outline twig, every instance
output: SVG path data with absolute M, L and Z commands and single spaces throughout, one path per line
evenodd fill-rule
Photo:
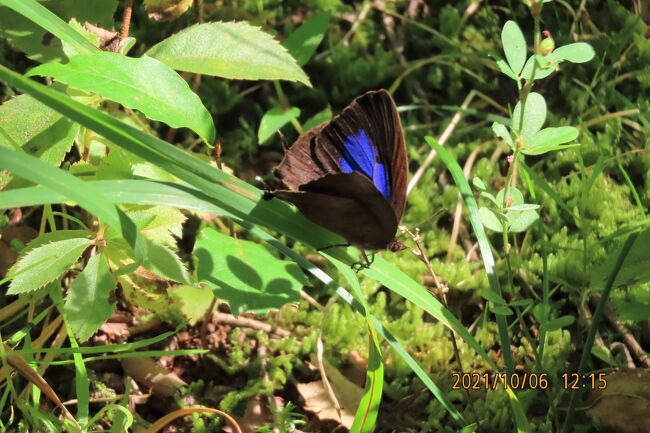
M 626 360 L 627 368 L 633 369 L 637 367 L 636 366 L 633 360 L 630 352 L 627 346 L 624 344 L 620 342 L 615 342 L 610 345 L 610 351 L 613 352 L 617 349 L 620 349 L 623 354 L 624 355 Z
M 448 305 L 446 294 L 449 288 L 441 283 L 430 262 L 423 248 L 420 237 L 419 230 L 415 229 L 415 234 L 404 228 L 403 230 L 411 236 L 417 248 L 417 251 L 412 251 L 425 265 L 433 279 L 435 285 L 438 292 L 437 297 L 447 309 Z M 464 372 L 456 340 L 455 332 L 451 329 L 449 329 L 453 350 L 455 360 L 462 376 Z M 468 390 L 466 387 L 465 392 L 468 403 L 473 414 L 478 427 L 478 431 L 482 430 L 479 418 Z
M 645 351 L 638 342 L 632 333 L 621 323 L 609 302 L 607 302 L 604 309 L 604 314 L 607 320 L 622 337 L 627 347 L 637 360 L 642 363 L 646 367 L 650 367 L 650 360 Z M 591 296 L 597 303 L 600 299 L 600 294 L 595 294 Z
M 123 13 L 122 20 L 122 24 L 120 32 L 120 39 L 126 39 L 129 35 L 132 12 L 134 0 L 125 0 Z
M 463 117 L 464 113 L 476 95 L 476 90 L 471 90 L 461 105 L 461 109 L 454 114 L 450 123 L 439 137 L 438 142 L 440 145 L 444 145 L 451 135 Z M 436 154 L 435 150 L 431 150 L 424 162 L 418 169 L 409 183 L 407 189 L 407 196 L 413 190 L 423 175 L 435 158 Z
M 281 337 L 285 337 L 291 335 L 289 331 L 251 318 L 239 317 L 230 314 L 218 312 L 214 312 L 212 317 L 214 322 L 235 326 L 249 328 L 259 330 L 268 333 L 272 333 Z

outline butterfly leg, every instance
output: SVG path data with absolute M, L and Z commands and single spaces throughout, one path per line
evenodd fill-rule
M 371 252 L 370 256 L 369 258 L 364 249 L 360 249 L 362 261 L 351 264 L 351 268 L 357 273 L 364 269 L 369 269 L 373 263 L 375 258 L 375 251 Z

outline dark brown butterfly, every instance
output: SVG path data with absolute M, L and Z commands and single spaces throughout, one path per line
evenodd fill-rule
M 405 247 L 394 237 L 405 206 L 407 182 L 407 159 L 402 127 L 394 101 L 386 90 L 368 92 L 357 98 L 337 116 L 329 122 L 311 129 L 296 140 L 274 172 L 288 188 L 267 192 L 266 198 L 274 196 L 292 203 L 310 220 L 340 235 L 353 245 L 372 250 L 387 249 L 397 251 Z

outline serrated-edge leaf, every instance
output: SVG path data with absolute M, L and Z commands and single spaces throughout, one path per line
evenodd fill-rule
M 282 45 L 270 35 L 264 32 L 258 27 L 252 26 L 246 22 L 212 22 L 188 27 L 164 40 L 148 50 L 146 54 L 161 61 L 174 69 L 184 71 L 232 79 L 261 80 L 273 80 L 277 79 L 300 82 L 311 87 L 309 79 L 302 69 Z
M 102 51 L 91 55 L 79 55 L 72 57 L 67 64 L 49 63 L 38 66 L 29 71 L 28 76 L 38 75 L 51 77 L 74 88 L 95 93 L 105 98 L 119 103 L 128 108 L 139 110 L 150 119 L 163 122 L 172 127 L 188 127 L 197 133 L 208 145 L 214 142 L 216 131 L 210 114 L 186 81 L 165 64 L 151 57 L 132 58 L 113 52 Z
M 84 270 L 79 274 L 69 287 L 65 301 L 64 310 L 67 322 L 81 342 L 86 341 L 107 321 L 115 308 L 115 304 L 109 302 L 110 293 L 115 289 L 116 283 L 111 274 L 109 265 L 105 257 L 101 254 L 96 254 L 90 258 Z
M 86 238 L 73 238 L 49 243 L 30 250 L 15 263 L 8 272 L 8 277 L 12 279 L 7 294 L 15 294 L 29 292 L 42 287 L 58 278 L 76 262 L 84 251 L 92 242 Z
M 506 58 L 510 67 L 515 74 L 519 74 L 526 60 L 526 40 L 519 26 L 515 21 L 509 20 L 504 25 L 501 35 L 502 43 Z

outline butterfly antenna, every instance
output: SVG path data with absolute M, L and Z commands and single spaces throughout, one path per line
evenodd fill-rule
M 440 210 L 427 217 L 418 223 L 413 227 L 413 230 L 416 230 L 429 221 L 435 218 L 444 213 L 448 212 L 448 208 L 444 208 Z M 409 233 L 405 230 L 404 231 L 405 226 L 401 226 L 402 230 L 402 232 L 397 238 L 397 239 L 401 238 L 407 234 Z

